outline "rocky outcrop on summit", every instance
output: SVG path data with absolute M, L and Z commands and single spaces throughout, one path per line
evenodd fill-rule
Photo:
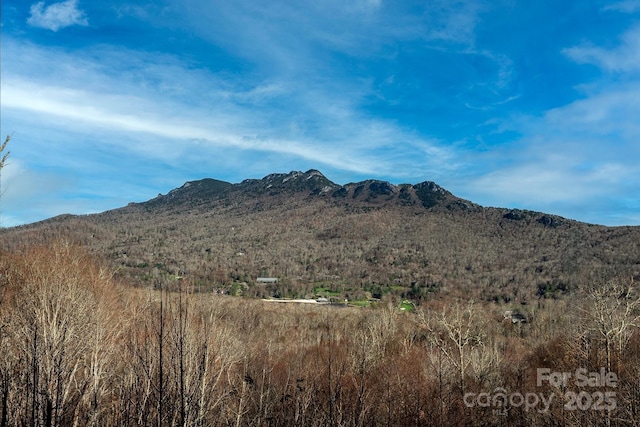
M 229 203 L 244 200 L 260 200 L 277 203 L 280 197 L 325 197 L 339 203 L 381 206 L 385 205 L 418 206 L 429 209 L 442 207 L 451 210 L 468 210 L 480 207 L 468 201 L 459 198 L 430 180 L 417 184 L 403 184 L 395 185 L 386 181 L 372 179 L 348 184 L 341 186 L 329 180 L 319 171 L 313 169 L 306 172 L 297 171 L 270 174 L 261 179 L 247 179 L 237 184 L 230 183 L 208 178 L 197 181 L 189 181 L 182 186 L 142 204 L 140 204 L 149 209 L 175 207 L 183 209 L 214 207 L 217 203 Z
M 435 183 L 430 181 L 426 181 L 419 184 L 414 185 L 413 188 L 421 202 L 424 207 L 429 208 L 435 206 L 441 202 L 449 197 L 453 197 L 453 195 Z
M 367 180 L 360 182 L 347 184 L 338 191 L 334 193 L 334 197 L 339 197 L 368 202 L 380 201 L 379 198 L 383 200 L 393 200 L 398 191 L 398 187 L 385 181 L 373 180 Z
M 190 208 L 209 203 L 214 200 L 219 200 L 228 196 L 234 185 L 217 179 L 205 178 L 205 179 L 194 181 L 189 181 L 180 187 L 170 191 L 165 195 L 160 194 L 153 199 L 139 204 L 133 203 L 128 206 L 133 207 L 139 205 L 148 209 L 170 209 L 178 207 L 185 208 Z
M 421 206 L 428 209 L 440 207 L 450 210 L 464 210 L 481 209 L 481 207 L 470 202 L 459 198 L 433 182 L 428 181 L 413 185 L 409 184 L 403 184 L 395 185 L 385 181 L 375 180 L 368 180 L 360 182 L 347 184 L 332 193 L 333 198 L 348 201 L 379 205 L 384 204 L 396 204 L 404 206 Z
M 318 195 L 329 194 L 341 187 L 337 184 L 333 183 L 317 170 L 312 169 L 306 172 L 294 171 L 287 173 L 276 173 L 268 175 L 261 179 L 248 179 L 243 181 L 237 185 L 238 189 L 246 191 L 255 195 L 261 194 L 276 195 L 283 193 L 308 193 L 311 195 Z

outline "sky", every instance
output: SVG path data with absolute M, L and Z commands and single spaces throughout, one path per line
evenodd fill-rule
M 10 156 L 1 176 L 0 218 L 4 227 L 30 223 L 65 213 L 84 214 L 100 212 L 151 199 L 187 182 L 209 177 L 234 183 L 271 174 L 317 169 L 338 185 L 374 178 L 398 184 L 434 181 L 458 196 L 486 206 L 536 210 L 591 223 L 610 225 L 640 225 L 640 0 L 601 1 L 589 0 L 474 0 L 315 0 L 152 0 L 2 0 L 0 124 L 1 136 L 11 135 Z

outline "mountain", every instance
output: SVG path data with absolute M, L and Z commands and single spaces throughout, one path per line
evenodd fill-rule
M 8 249 L 27 241 L 46 241 L 60 235 L 78 242 L 106 259 L 121 278 L 143 286 L 163 286 L 179 275 L 200 291 L 218 290 L 251 296 L 285 296 L 310 297 L 322 292 L 354 298 L 379 297 L 387 293 L 413 299 L 431 298 L 439 294 L 458 295 L 486 300 L 527 302 L 537 298 L 557 298 L 603 281 L 640 277 L 640 227 L 607 227 L 582 223 L 541 212 L 483 207 L 458 197 L 433 182 L 397 185 L 374 179 L 343 185 L 333 183 L 317 170 L 274 174 L 233 184 L 213 179 L 194 180 L 148 201 L 97 214 L 81 216 L 65 215 L 31 225 L 1 230 L 0 245 Z M 257 285 L 256 277 L 278 277 L 278 284 Z
M 361 203 L 379 205 L 386 204 L 419 205 L 430 208 L 440 205 L 450 209 L 460 208 L 465 209 L 476 209 L 480 207 L 458 198 L 435 183 L 429 181 L 413 185 L 408 184 L 394 185 L 386 181 L 370 180 L 341 186 L 332 182 L 316 169 L 305 172 L 276 173 L 268 175 L 262 179 L 247 179 L 238 184 L 233 184 L 213 179 L 206 179 L 188 182 L 182 186 L 143 204 L 144 206 L 154 208 L 164 207 L 181 209 L 202 206 L 206 208 L 218 202 L 226 200 L 245 200 L 249 198 L 293 196 L 320 197 L 328 197 L 356 204 Z

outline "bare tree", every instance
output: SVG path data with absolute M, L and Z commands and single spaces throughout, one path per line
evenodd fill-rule
M 21 279 L 22 285 L 17 296 L 16 308 L 12 319 L 14 355 L 21 363 L 21 385 L 28 398 L 17 401 L 23 408 L 21 419 L 29 424 L 54 426 L 71 424 L 80 422 L 83 402 L 86 402 L 88 390 L 93 394 L 92 417 L 96 421 L 101 384 L 107 375 L 105 369 L 108 365 L 109 351 L 103 352 L 111 344 L 104 341 L 110 327 L 99 314 L 102 299 L 99 274 L 94 275 L 86 255 L 80 250 L 61 241 L 48 248 L 37 248 L 27 253 Z
M 594 289 L 589 292 L 586 306 L 581 309 L 587 321 L 586 326 L 587 330 L 594 333 L 601 338 L 604 344 L 606 369 L 610 372 L 612 361 L 612 353 L 614 349 L 619 357 L 628 342 L 635 328 L 640 327 L 640 296 L 633 287 L 633 279 L 627 286 L 616 281 Z
M 475 347 L 483 345 L 482 337 L 479 332 L 477 315 L 473 300 L 463 304 L 458 301 L 450 308 L 446 307 L 430 316 L 423 311 L 419 313 L 423 324 L 430 333 L 429 340 L 445 357 L 456 368 L 458 384 L 462 396 L 465 392 L 465 377 L 467 369 L 473 361 L 471 354 Z
M 3 192 L 2 189 L 2 183 L 1 179 L 2 175 L 2 171 L 10 154 L 9 150 L 5 152 L 7 146 L 11 138 L 10 135 L 7 135 L 4 141 L 0 146 L 0 200 L 2 197 Z M 0 228 L 2 225 L 2 212 L 0 208 Z

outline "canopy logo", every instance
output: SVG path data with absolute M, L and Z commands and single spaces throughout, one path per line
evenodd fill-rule
M 617 387 L 618 377 L 614 372 L 610 372 L 602 368 L 597 372 L 590 372 L 582 367 L 572 372 L 554 372 L 547 368 L 538 368 L 536 384 L 538 388 L 547 385 L 560 391 L 546 394 L 541 392 L 516 392 L 508 393 L 506 389 L 498 387 L 491 393 L 466 393 L 463 398 L 465 406 L 470 407 L 492 408 L 493 414 L 506 415 L 509 409 L 522 407 L 526 411 L 535 410 L 540 413 L 549 412 L 554 400 L 563 405 L 564 410 L 572 411 L 577 410 L 611 411 L 616 409 L 616 392 L 609 390 L 600 390 L 590 391 L 594 388 L 609 389 Z M 580 390 L 588 387 L 590 390 Z

